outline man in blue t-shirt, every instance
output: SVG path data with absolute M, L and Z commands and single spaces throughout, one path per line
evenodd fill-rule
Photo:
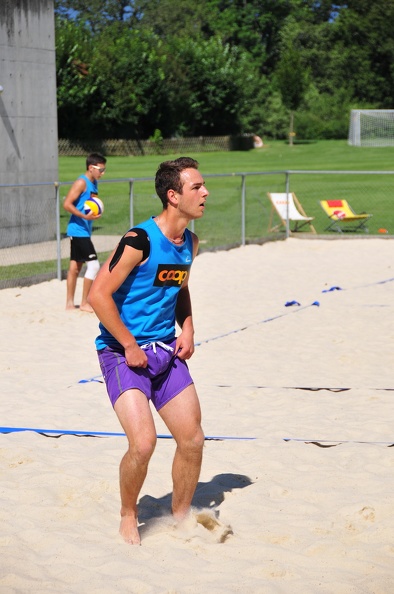
M 96 215 L 92 213 L 87 214 L 84 207 L 86 200 L 98 198 L 98 190 L 97 183 L 105 171 L 106 158 L 97 153 L 91 153 L 86 160 L 86 172 L 73 183 L 64 201 L 63 208 L 71 214 L 67 228 L 67 235 L 70 239 L 70 262 L 67 277 L 67 287 L 66 310 L 75 310 L 74 302 L 77 280 L 83 265 L 86 261 L 86 272 L 84 277 L 82 297 L 79 310 L 89 312 L 94 312 L 87 300 L 87 296 L 99 269 L 99 264 L 96 251 L 91 240 L 93 221 L 101 217 L 101 214 Z
M 173 486 L 172 513 L 177 521 L 185 519 L 189 514 L 201 467 L 204 436 L 201 424 L 201 412 L 198 396 L 186 362 L 194 353 L 194 331 L 188 282 L 191 264 L 197 253 L 199 238 L 187 228 L 189 222 L 203 216 L 208 192 L 195 160 L 187 157 L 182 157 L 175 160 L 161 163 L 156 174 L 155 185 L 163 207 L 161 213 L 140 224 L 126 233 L 101 269 L 90 290 L 89 301 L 100 321 L 100 333 L 96 340 L 99 361 L 111 403 L 128 438 L 129 447 L 120 464 L 121 523 L 120 532 L 125 541 L 131 544 L 140 544 L 137 510 L 138 497 L 146 476 L 149 462 L 155 448 L 157 438 L 150 400 L 177 443 L 172 469 Z M 181 330 L 176 337 L 176 322 Z

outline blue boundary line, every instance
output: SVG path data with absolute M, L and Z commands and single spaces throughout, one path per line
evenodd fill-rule
M 7 434 L 11 433 L 28 431 L 50 436 L 50 435 L 59 436 L 64 435 L 83 436 L 90 437 L 108 437 L 112 436 L 121 437 L 126 437 L 126 434 L 122 432 L 112 432 L 90 431 L 68 430 L 45 429 L 25 427 L 0 427 L 0 433 Z M 205 436 L 205 440 L 248 440 L 255 440 L 255 437 L 219 436 Z M 157 438 L 162 439 L 173 439 L 173 435 L 159 434 L 158 433 Z
M 126 437 L 125 433 L 121 432 L 82 431 L 78 430 L 66 430 L 46 429 L 23 427 L 0 427 L 0 433 L 5 434 L 30 431 L 46 436 L 50 436 L 59 437 L 63 435 L 67 435 L 87 437 Z M 310 439 L 291 437 L 286 437 L 281 440 L 287 442 L 293 441 L 302 443 L 319 445 L 322 447 L 328 447 L 345 443 L 351 444 L 384 445 L 390 447 L 394 447 L 394 441 L 370 441 L 362 440 Z M 258 439 L 257 437 L 231 436 L 205 436 L 205 440 L 220 441 L 225 440 L 248 441 L 254 441 Z M 163 439 L 173 439 L 172 435 L 158 434 L 156 438 Z
M 283 313 L 257 322 L 252 323 L 243 327 L 238 328 L 217 336 L 202 340 L 194 344 L 196 347 L 209 342 L 223 338 L 230 335 L 244 331 L 251 327 L 270 322 L 288 315 L 296 313 L 306 309 L 313 306 L 319 306 L 319 303 L 316 301 L 308 305 L 299 307 L 295 310 L 288 312 Z M 296 302 L 288 302 L 288 304 L 284 306 L 287 307 L 290 305 L 296 305 Z
M 394 447 L 394 441 L 376 441 L 354 440 L 334 440 L 311 439 L 295 438 L 289 437 L 287 438 L 283 438 L 283 441 L 288 442 L 293 441 L 308 444 L 320 445 L 322 447 L 328 447 L 342 444 L 346 443 L 351 444 L 358 444 L 381 445 L 385 445 L 389 447 Z M 326 443 L 328 445 L 322 445 Z
M 313 306 L 320 307 L 320 303 L 317 299 L 308 305 L 302 306 L 297 300 L 290 300 L 283 305 L 286 307 L 297 306 L 297 309 L 290 312 L 286 312 L 245 326 L 214 337 L 199 341 L 195 346 L 199 346 L 206 343 L 228 336 L 235 333 L 241 332 L 251 327 L 278 319 L 287 315 L 301 311 Z M 365 285 L 360 285 L 356 287 L 352 287 L 351 289 L 344 289 L 338 286 L 333 286 L 329 289 L 325 289 L 320 292 L 326 294 L 338 291 L 358 289 L 376 285 L 381 285 L 394 281 L 394 277 L 380 281 L 378 281 Z
M 282 313 L 275 316 L 258 321 L 213 337 L 205 339 L 195 343 L 196 347 L 231 335 L 237 333 L 247 330 L 248 328 L 279 319 L 290 314 L 299 312 L 313 306 L 320 307 L 320 302 L 316 300 L 309 305 L 303 306 L 296 300 L 291 300 L 284 304 L 285 307 L 298 306 L 295 310 Z M 351 289 L 344 289 L 338 286 L 333 286 L 329 289 L 325 289 L 320 292 L 326 294 L 338 291 L 359 289 L 360 288 L 365 288 L 370 286 L 386 284 L 394 281 L 394 277 L 379 281 L 365 285 L 360 285 Z M 103 380 L 97 379 L 101 377 L 101 374 L 90 378 L 82 379 L 77 383 L 83 383 L 96 382 L 103 383 Z

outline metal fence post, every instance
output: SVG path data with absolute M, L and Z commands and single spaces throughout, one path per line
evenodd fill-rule
M 245 221 L 246 199 L 246 177 L 243 173 L 242 175 L 242 179 L 241 186 L 242 189 L 241 194 L 241 246 L 245 246 Z
M 290 180 L 289 173 L 287 170 L 285 176 L 286 182 L 285 180 L 286 190 L 286 198 L 287 202 L 286 207 L 286 215 L 287 213 L 286 220 L 286 238 L 289 238 L 290 234 L 290 230 L 289 211 L 289 190 Z
M 56 233 L 57 255 L 57 279 L 61 281 L 62 280 L 61 257 L 61 244 L 60 221 L 60 186 L 59 182 L 54 182 L 55 187 L 56 209 Z
M 129 181 L 129 194 L 130 214 L 130 227 L 131 229 L 134 225 L 134 202 L 133 197 L 134 199 L 133 192 L 133 187 L 134 183 L 132 178 Z

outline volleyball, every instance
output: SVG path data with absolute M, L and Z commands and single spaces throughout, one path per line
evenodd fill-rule
M 89 214 L 100 215 L 104 212 L 104 206 L 102 201 L 97 197 L 91 197 L 91 198 L 84 202 L 84 208 L 85 214 Z

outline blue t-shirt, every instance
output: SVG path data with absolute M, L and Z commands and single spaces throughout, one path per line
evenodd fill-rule
M 87 220 L 72 214 L 70 217 L 67 228 L 67 237 L 91 237 L 93 224 L 93 220 Z M 96 180 L 92 181 L 84 175 L 82 175 L 77 179 L 82 179 L 86 182 L 86 187 L 85 191 L 81 193 L 74 203 L 74 205 L 79 211 L 84 212 L 84 205 L 85 201 L 91 198 L 98 198 L 98 186 Z
M 113 296 L 122 321 L 133 335 L 140 346 L 148 342 L 172 340 L 175 336 L 175 311 L 178 293 L 189 274 L 193 257 L 193 241 L 191 232 L 186 228 L 184 244 L 178 246 L 172 243 L 161 231 L 152 218 L 136 226 L 147 231 L 150 242 L 150 253 L 148 259 L 142 264 L 134 268 Z M 100 322 L 100 334 L 96 340 L 96 347 L 99 351 L 107 346 L 117 348 L 123 348 Z

